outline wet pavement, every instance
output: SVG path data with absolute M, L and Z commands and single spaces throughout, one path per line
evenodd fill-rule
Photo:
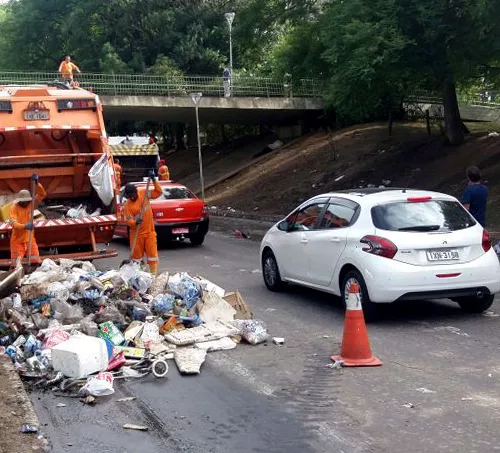
M 381 368 L 332 370 L 325 367 L 331 354 L 338 351 L 342 335 L 343 312 L 339 301 L 329 295 L 295 287 L 282 294 L 269 293 L 264 287 L 259 269 L 258 243 L 210 232 L 204 247 L 196 248 L 181 244 L 161 250 L 161 270 L 184 271 L 202 275 L 229 290 L 239 290 L 254 312 L 255 317 L 266 323 L 272 336 L 285 337 L 285 345 L 240 345 L 233 351 L 210 353 L 199 376 L 181 377 L 172 360 L 166 379 L 146 378 L 142 380 L 116 381 L 116 395 L 100 399 L 96 406 L 85 406 L 76 399 L 55 397 L 50 394 L 31 394 L 35 408 L 55 453 L 74 451 L 80 453 L 226 452 L 392 452 L 490 452 L 500 450 L 500 435 L 496 427 L 500 414 L 500 334 L 500 317 L 463 314 L 455 304 L 446 302 L 420 302 L 384 308 L 382 319 L 368 326 L 373 351 L 385 362 Z M 121 428 L 125 422 L 149 426 L 149 432 L 128 431 Z M 117 267 L 119 258 L 99 265 Z M 127 255 L 125 243 L 117 243 L 123 257 Z M 136 396 L 136 401 L 117 402 L 125 396 Z M 496 301 L 492 311 L 500 310 Z M 67 407 L 55 407 L 62 401 Z

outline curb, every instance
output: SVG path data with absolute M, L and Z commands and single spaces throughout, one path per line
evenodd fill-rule
M 250 220 L 263 222 L 271 224 L 274 224 L 285 218 L 280 216 L 266 215 L 262 215 L 254 214 L 238 211 L 234 212 L 230 211 L 215 210 L 210 212 L 210 215 L 214 217 L 227 218 L 231 218 L 237 220 Z
M 9 357 L 5 355 L 0 357 L 0 366 L 6 371 L 7 377 L 6 382 L 2 382 L 2 386 L 10 389 L 17 402 L 17 407 L 23 412 L 20 418 L 20 424 L 26 424 L 35 425 L 41 429 L 41 424 L 36 414 L 33 406 L 24 386 Z M 43 452 L 48 451 L 49 443 L 44 437 L 40 437 L 40 432 L 37 437 L 32 439 L 30 444 L 30 448 L 25 450 L 21 449 L 17 450 L 16 453 L 32 452 Z M 2 432 L 2 436 L 8 436 L 10 432 Z M 27 436 L 25 433 L 21 436 Z M 2 451 L 0 446 L 0 451 Z

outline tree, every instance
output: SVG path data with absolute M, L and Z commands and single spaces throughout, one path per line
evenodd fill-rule
M 128 72 L 127 64 L 122 60 L 113 47 L 109 42 L 104 44 L 102 52 L 102 57 L 100 60 L 99 64 L 101 71 L 105 73 L 109 73 L 122 74 Z
M 500 26 L 497 19 L 500 15 L 500 2 L 493 0 L 386 0 L 332 0 L 324 13 L 321 26 L 323 41 L 326 49 L 322 56 L 332 65 L 328 96 L 337 109 L 359 119 L 365 118 L 385 104 L 391 105 L 398 97 L 412 88 L 422 87 L 440 92 L 442 96 L 447 137 L 452 144 L 463 143 L 464 136 L 457 99 L 456 84 L 466 84 L 482 75 L 485 65 L 500 57 Z

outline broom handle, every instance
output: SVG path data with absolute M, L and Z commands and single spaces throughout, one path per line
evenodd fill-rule
M 29 221 L 33 228 L 29 231 L 28 252 L 28 265 L 31 265 L 31 260 L 32 256 L 31 251 L 33 241 L 34 233 L 34 215 L 36 195 L 37 183 L 37 179 L 36 175 L 32 175 L 31 180 L 31 196 L 32 198 L 30 212 L 30 219 Z

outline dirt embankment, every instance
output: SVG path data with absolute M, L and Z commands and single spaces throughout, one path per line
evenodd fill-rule
M 485 124 L 471 126 L 472 133 L 461 147 L 447 146 L 436 130 L 430 138 L 422 124 L 400 124 L 395 127 L 393 135 L 389 137 L 386 125 L 372 124 L 340 131 L 332 134 L 320 133 L 305 137 L 294 145 L 252 166 L 209 190 L 207 197 L 208 203 L 223 209 L 230 207 L 240 211 L 271 215 L 282 215 L 290 211 L 299 203 L 316 194 L 356 187 L 377 186 L 387 183 L 394 187 L 410 187 L 437 190 L 459 196 L 465 185 L 465 169 L 471 165 L 479 166 L 490 189 L 488 223 L 500 227 L 500 156 L 500 137 L 488 136 L 489 132 L 500 129 L 500 125 Z

